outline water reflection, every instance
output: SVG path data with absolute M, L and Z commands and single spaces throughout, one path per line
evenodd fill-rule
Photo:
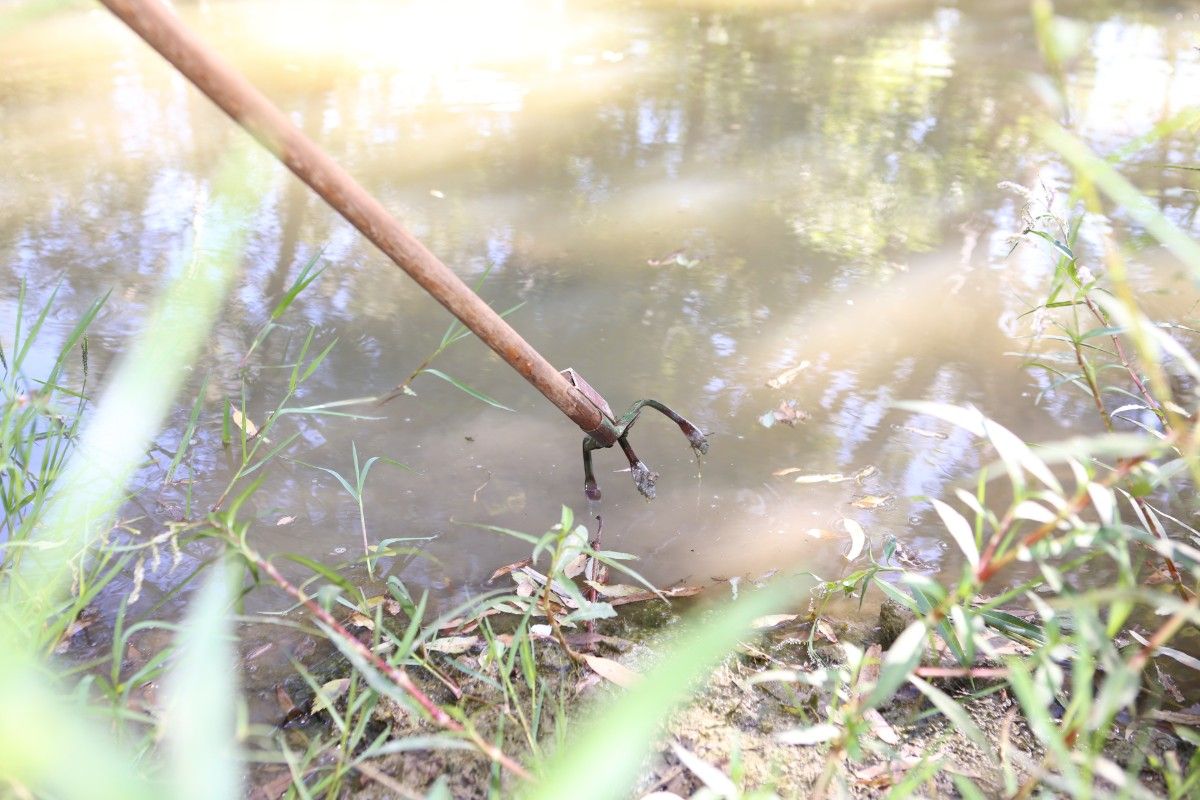
M 958 431 L 890 407 L 899 398 L 973 403 L 1034 440 L 1091 424 L 1082 398 L 1056 392 L 1035 403 L 1046 379 L 1023 372 L 1003 320 L 1016 320 L 1046 276 L 1047 258 L 1027 250 L 1008 255 L 1022 200 L 995 187 L 1000 180 L 1055 186 L 1062 173 L 1038 153 L 1026 118 L 1036 101 L 1026 74 L 1040 64 L 1023 3 L 883 3 L 866 16 L 837 7 L 745 11 L 715 3 L 693 12 L 652 4 L 633 10 L 551 1 L 515 3 L 201 3 L 181 10 L 464 277 L 491 272 L 482 292 L 499 309 L 523 303 L 514 324 L 559 367 L 575 366 L 618 407 L 652 393 L 714 432 L 712 454 L 698 470 L 669 425 L 639 424 L 639 452 L 664 474 L 656 504 L 642 503 L 611 453 L 599 454 L 608 544 L 646 556 L 645 572 L 660 581 L 760 573 L 784 564 L 830 576 L 844 568 L 838 519 L 856 516 L 876 542 L 891 532 L 933 565 L 958 569 L 917 497 L 941 493 L 980 464 L 980 449 Z M 57 17 L 6 42 L 0 73 L 0 127 L 8 161 L 0 179 L 0 331 L 11 330 L 16 280 L 26 279 L 35 304 L 63 284 L 53 318 L 63 331 L 93 297 L 114 290 L 92 340 L 99 373 L 121 349 L 190 236 L 194 208 L 234 132 L 218 113 L 103 15 Z M 366 491 L 372 538 L 433 537 L 422 558 L 392 564 L 412 584 L 461 595 L 525 548 L 462 523 L 540 531 L 566 502 L 582 508 L 577 432 L 476 342 L 461 343 L 436 365 L 517 409 L 516 416 L 486 407 L 426 376 L 373 423 L 296 416 L 294 458 L 348 472 L 351 441 L 363 456 L 388 454 L 416 470 L 375 470 Z M 317 345 L 339 344 L 296 401 L 306 405 L 390 390 L 438 344 L 446 315 L 282 170 L 254 216 L 240 284 L 196 374 L 212 371 L 204 421 L 190 465 L 196 503 L 211 502 L 231 468 L 216 439 L 222 400 L 241 393 L 240 362 L 258 328 L 302 265 L 318 255 L 329 266 L 245 367 L 251 416 L 276 403 L 280 371 L 310 325 Z M 1086 46 L 1070 72 L 1070 100 L 1085 134 L 1104 151 L 1147 132 L 1198 99 L 1197 18 L 1114 2 L 1067 7 L 1084 27 Z M 339 561 L 359 549 L 356 507 L 326 474 L 286 461 L 272 471 L 256 505 L 258 546 Z M 1197 141 L 1182 128 L 1133 156 L 1133 173 L 1180 225 L 1196 224 L 1194 178 L 1161 165 L 1197 160 Z M 162 486 L 163 458 L 145 471 L 147 531 L 186 505 L 185 486 Z M 879 472 L 861 484 L 798 486 L 771 473 L 785 467 L 849 474 L 872 464 Z M 810 421 L 765 429 L 756 420 L 783 400 L 795 400 Z M 764 381 L 805 359 L 812 365 L 781 390 Z M 863 494 L 895 498 L 874 511 L 850 505 Z M 187 571 L 155 574 L 159 598 Z M 173 452 L 178 430 L 160 440 Z

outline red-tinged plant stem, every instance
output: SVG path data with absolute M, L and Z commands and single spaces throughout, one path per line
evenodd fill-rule
M 1168 541 L 1167 534 L 1149 508 L 1147 503 L 1141 497 L 1134 497 L 1133 501 L 1147 523 L 1147 527 L 1154 533 L 1155 537 L 1162 541 Z M 1181 576 L 1176 564 L 1170 556 L 1164 556 L 1164 561 L 1177 593 L 1181 600 L 1188 601 L 1190 596 L 1194 596 L 1195 593 L 1190 591 L 1183 584 Z
M 1007 525 L 1002 525 L 994 535 L 976 570 L 976 579 L 979 584 L 986 583 L 999 571 L 1013 562 L 1022 548 L 1030 547 L 1053 533 L 1059 523 L 1066 517 L 1080 512 L 1087 505 L 1090 496 L 1086 490 L 1081 490 L 1056 514 L 1054 519 L 1044 523 L 1022 538 L 1018 546 L 999 556 L 995 555 L 996 547 L 1007 529 Z M 1110 488 L 1131 473 L 1135 467 L 1145 460 L 1145 456 L 1139 456 L 1121 460 L 1116 468 L 1099 484 L 1106 488 Z M 1006 515 L 1005 520 L 1012 522 L 1011 517 Z
M 245 548 L 242 553 L 276 584 L 294 598 L 341 639 L 349 647 L 399 687 L 427 712 L 434 722 L 445 730 L 466 735 L 479 751 L 514 775 L 526 780 L 532 779 L 530 774 L 518 763 L 481 737 L 475 731 L 460 724 L 417 686 L 403 668 L 389 663 L 372 651 L 324 609 L 288 580 L 268 561 L 252 550 Z

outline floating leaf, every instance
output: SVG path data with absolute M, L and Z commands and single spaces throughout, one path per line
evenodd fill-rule
M 851 505 L 857 508 L 869 510 L 881 507 L 894 499 L 894 495 L 867 495 L 852 502 Z
M 774 628 L 798 618 L 798 614 L 775 614 L 757 618 L 751 622 L 751 627 L 758 630 Z
M 617 685 L 627 688 L 634 686 L 641 678 L 639 674 L 619 663 L 610 659 L 584 653 L 583 658 L 590 668 L 602 677 Z
M 768 428 L 772 427 L 777 423 L 782 423 L 793 427 L 798 423 L 807 421 L 812 417 L 809 413 L 799 408 L 796 400 L 782 400 L 776 408 L 761 415 L 758 420 L 761 425 Z
M 492 573 L 487 582 L 490 583 L 496 579 L 505 575 L 524 568 L 530 566 L 532 562 L 530 558 L 526 558 L 521 560 L 498 568 Z
M 677 250 L 660 258 L 652 258 L 646 260 L 647 266 L 680 266 L 689 269 L 700 264 L 700 260 L 689 258 L 683 250 Z
M 828 473 L 824 474 L 816 474 L 800 475 L 793 481 L 798 484 L 810 484 L 826 482 L 831 483 L 837 483 L 852 480 L 852 478 L 840 473 Z
M 877 467 L 870 465 L 865 467 L 854 473 L 853 478 L 855 480 L 861 484 L 866 479 L 872 476 L 878 472 Z
M 851 546 L 849 551 L 846 555 L 847 561 L 853 561 L 860 556 L 866 544 L 866 537 L 865 532 L 861 525 L 855 520 L 844 517 L 841 521 L 843 527 L 851 537 Z
M 295 516 L 289 516 L 284 516 L 279 518 L 276 523 L 276 526 L 285 526 L 290 524 L 294 522 L 296 518 Z
M 258 427 L 247 417 L 245 417 L 239 409 L 235 407 L 231 407 L 231 418 L 233 422 L 237 427 L 245 432 L 248 438 L 255 438 L 258 434 Z
M 811 362 L 806 359 L 795 366 L 785 370 L 767 381 L 767 385 L 771 388 L 778 389 L 784 387 L 790 383 L 802 372 L 811 366 Z

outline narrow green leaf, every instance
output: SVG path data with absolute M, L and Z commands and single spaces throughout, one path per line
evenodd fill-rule
M 980 555 L 972 527 L 964 517 L 956 510 L 941 500 L 932 498 L 931 502 L 946 528 L 973 569 L 978 568 Z
M 974 722 L 961 706 L 941 690 L 914 674 L 909 676 L 909 681 L 928 698 L 942 712 L 958 731 L 963 733 L 984 753 L 990 752 L 991 746 L 983 732 Z
M 334 570 L 310 558 L 295 553 L 282 553 L 277 556 L 304 566 L 350 594 L 355 592 L 355 586 Z
M 608 701 L 598 715 L 573 735 L 572 740 L 551 759 L 541 781 L 530 790 L 529 797 L 539 800 L 597 800 L 627 796 L 642 765 L 648 748 L 660 725 L 677 703 L 686 698 L 695 681 L 707 673 L 720 657 L 729 651 L 754 619 L 778 607 L 788 594 L 781 585 L 747 595 L 704 619 L 693 619 L 662 659 L 636 686 Z M 603 764 L 604 780 L 579 780 L 594 769 Z
M 422 372 L 427 373 L 446 381 L 467 394 L 487 404 L 502 410 L 513 412 L 515 410 L 504 405 L 483 393 L 453 378 L 442 371 L 432 368 L 425 368 Z
M 876 707 L 891 698 L 897 689 L 902 685 L 919 662 L 923 653 L 927 627 L 923 620 L 916 620 L 901 633 L 883 658 L 877 683 L 864 703 L 866 708 Z
M 166 679 L 166 699 L 162 725 L 167 746 L 172 797 L 177 800 L 234 800 L 242 796 L 240 759 L 237 746 L 235 702 L 238 695 L 235 683 L 235 660 L 227 611 L 231 597 L 229 577 L 223 563 L 217 563 L 206 584 L 193 601 L 180 635 L 178 659 Z

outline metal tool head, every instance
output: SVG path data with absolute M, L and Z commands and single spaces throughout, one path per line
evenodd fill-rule
M 628 433 L 638 419 L 644 408 L 649 407 L 665 415 L 677 425 L 698 457 L 707 453 L 709 445 L 706 437 L 695 425 L 659 401 L 651 399 L 638 400 L 621 418 L 615 418 L 607 401 L 573 369 L 566 369 L 562 373 L 576 390 L 604 415 L 607 426 L 603 433 L 603 437 L 591 434 L 583 441 L 583 457 L 585 477 L 585 494 L 590 502 L 600 500 L 601 493 L 593 473 L 591 450 L 610 448 L 614 441 L 619 443 L 630 465 L 631 476 L 638 491 L 648 499 L 654 499 L 656 492 L 656 484 L 659 474 L 651 470 L 637 455 L 628 441 Z

